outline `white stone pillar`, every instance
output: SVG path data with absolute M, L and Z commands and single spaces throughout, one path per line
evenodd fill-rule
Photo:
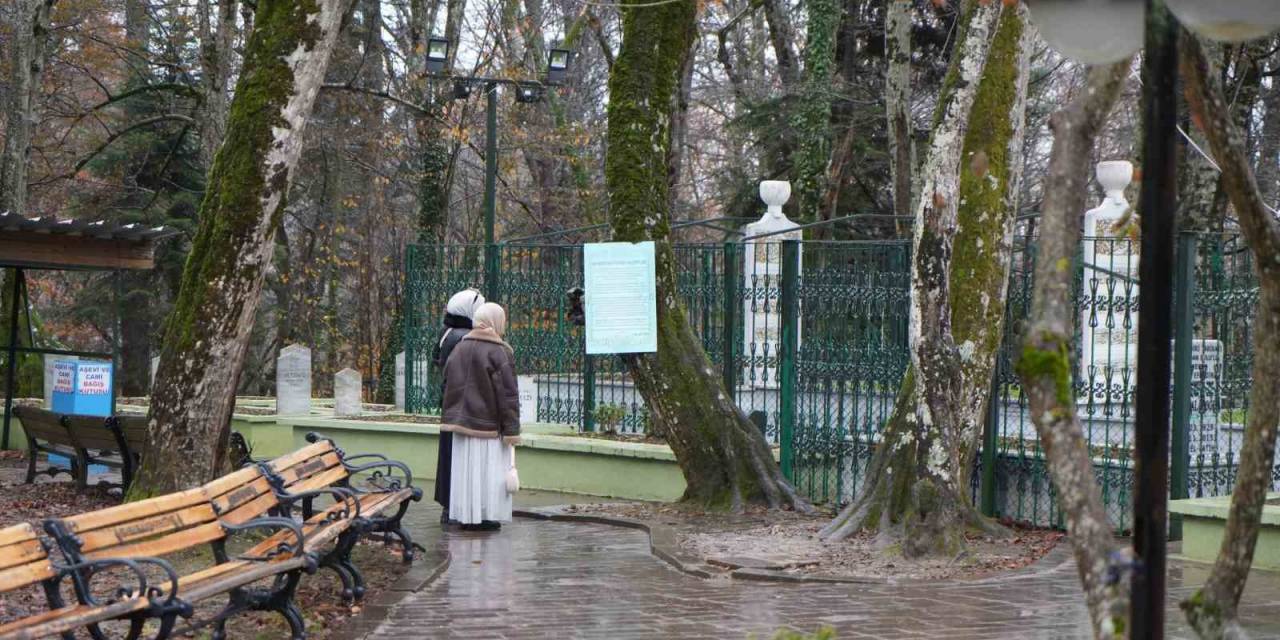
M 766 234 L 775 234 L 755 241 L 744 241 L 743 289 L 751 293 L 743 303 L 743 355 L 749 357 L 754 353 L 757 357 L 766 354 L 776 358 L 781 342 L 781 322 L 780 295 L 772 296 L 766 295 L 781 285 L 782 247 L 783 240 L 800 240 L 804 237 L 801 230 L 788 231 L 800 226 L 785 216 L 782 208 L 791 195 L 791 184 L 786 181 L 762 181 L 759 186 L 759 193 L 767 208 L 761 219 L 744 227 L 744 238 Z M 773 387 L 777 385 L 777 367 L 756 364 L 745 367 L 741 382 L 759 387 Z
M 1086 212 L 1084 217 L 1082 245 L 1083 273 L 1083 295 L 1089 295 L 1092 280 L 1097 280 L 1097 293 L 1112 300 L 1107 309 L 1095 309 L 1088 305 L 1081 309 L 1080 322 L 1082 339 L 1079 379 L 1088 379 L 1090 367 L 1094 368 L 1092 384 L 1113 387 L 1122 383 L 1124 367 L 1136 368 L 1136 345 L 1131 342 L 1115 342 L 1116 337 L 1124 335 L 1124 300 L 1138 297 L 1137 283 L 1126 283 L 1122 277 L 1137 278 L 1138 258 L 1137 249 L 1122 241 L 1110 242 L 1094 240 L 1115 237 L 1113 226 L 1128 213 L 1130 206 L 1123 192 L 1132 180 L 1133 166 L 1129 161 L 1104 161 L 1096 165 L 1096 177 L 1106 194 L 1099 206 Z M 1095 393 L 1095 402 L 1107 401 L 1107 393 Z M 1096 316 L 1096 328 L 1090 327 L 1090 315 Z M 1109 400 L 1119 402 L 1122 396 L 1113 394 Z M 1130 333 L 1136 340 L 1136 323 Z

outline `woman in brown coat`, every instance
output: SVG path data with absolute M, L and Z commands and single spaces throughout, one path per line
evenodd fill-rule
M 473 328 L 454 349 L 446 365 L 445 376 L 448 382 L 443 403 L 442 430 L 453 433 L 453 457 L 450 486 L 449 517 L 469 529 L 499 529 L 501 522 L 510 521 L 512 510 L 511 495 L 507 492 L 506 477 L 514 462 L 512 448 L 519 438 L 520 426 L 518 388 L 514 367 L 513 350 L 503 339 L 506 325 L 506 314 L 498 304 L 486 303 L 476 310 L 473 319 Z

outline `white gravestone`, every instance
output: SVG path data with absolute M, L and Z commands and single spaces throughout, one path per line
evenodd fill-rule
M 766 357 L 777 360 L 781 344 L 781 295 L 771 293 L 781 286 L 782 268 L 782 241 L 787 240 L 802 240 L 803 232 L 795 228 L 800 226 L 785 216 L 781 207 L 789 200 L 791 189 L 788 181 L 761 181 L 758 194 L 768 207 L 761 219 L 743 227 L 744 238 L 782 231 L 754 242 L 744 242 L 743 287 L 749 294 L 743 304 L 743 354 L 751 363 L 745 367 L 742 382 L 757 387 L 773 388 L 778 386 L 777 367 L 764 364 Z
M 1081 312 L 1080 324 L 1082 336 L 1079 379 L 1090 380 L 1094 403 L 1122 403 L 1130 395 L 1131 389 L 1125 389 L 1125 379 L 1132 388 L 1137 355 L 1136 306 L 1138 298 L 1138 254 L 1135 245 L 1114 232 L 1114 226 L 1131 209 L 1123 191 L 1132 180 L 1133 168 L 1129 161 L 1108 161 L 1098 163 L 1095 174 L 1106 195 L 1101 205 L 1085 213 L 1083 232 L 1083 296 L 1092 294 L 1104 300 L 1084 307 Z
M 294 344 L 282 349 L 277 360 L 276 373 L 277 401 L 276 414 L 281 415 L 305 415 L 310 412 L 311 392 L 311 350 L 305 346 Z
M 56 381 L 57 376 L 55 363 L 58 361 L 78 360 L 78 356 L 69 356 L 46 354 L 43 358 L 43 390 L 44 408 L 52 410 L 52 396 Z
M 347 367 L 335 374 L 334 380 L 335 416 L 360 416 L 362 411 L 362 384 L 360 372 Z
M 156 372 L 157 372 L 160 359 L 158 355 L 150 359 L 150 388 L 154 388 Z
M 1188 423 L 1188 451 L 1193 464 L 1198 462 L 1197 457 L 1202 454 L 1207 462 L 1211 462 L 1212 455 L 1219 452 L 1220 414 L 1222 409 L 1220 392 L 1223 356 L 1222 345 L 1219 340 L 1198 340 L 1192 340 L 1191 356 L 1190 413 Z
M 404 411 L 406 403 L 405 400 L 405 352 L 402 351 L 395 356 L 394 374 L 395 376 L 394 399 L 395 408 L 400 411 Z
M 532 376 L 517 376 L 518 385 L 520 420 L 521 425 L 537 423 L 538 405 L 538 389 L 536 379 Z

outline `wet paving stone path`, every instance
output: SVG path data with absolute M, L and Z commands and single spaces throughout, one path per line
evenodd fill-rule
M 977 582 L 941 582 L 923 585 L 843 585 L 787 584 L 701 579 L 681 574 L 650 554 L 645 533 L 605 525 L 518 520 L 496 534 L 445 532 L 425 521 L 439 513 L 422 509 L 416 519 L 420 542 L 437 552 L 447 549 L 453 560 L 436 580 L 389 609 L 387 617 L 363 638 L 382 640 L 417 638 L 602 638 L 622 640 L 636 638 L 770 638 L 781 628 L 811 631 L 822 625 L 834 627 L 840 640 L 848 638 L 1088 638 L 1089 630 L 1073 566 L 1069 562 L 1041 571 Z M 1280 638 L 1280 574 L 1255 572 L 1246 591 L 1242 617 L 1253 638 Z M 1205 574 L 1202 566 L 1171 562 L 1170 637 L 1189 637 L 1174 603 L 1189 593 Z

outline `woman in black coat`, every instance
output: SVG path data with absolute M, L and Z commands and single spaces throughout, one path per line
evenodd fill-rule
M 447 303 L 442 330 L 433 350 L 433 363 L 441 378 L 441 395 L 442 399 L 448 382 L 444 374 L 446 364 L 455 347 L 472 330 L 472 319 L 476 310 L 486 302 L 478 290 L 469 288 L 453 295 Z M 450 487 L 450 478 L 452 470 L 452 433 L 442 431 L 439 435 L 438 455 L 434 499 L 443 509 L 441 517 L 441 523 L 448 523 Z

